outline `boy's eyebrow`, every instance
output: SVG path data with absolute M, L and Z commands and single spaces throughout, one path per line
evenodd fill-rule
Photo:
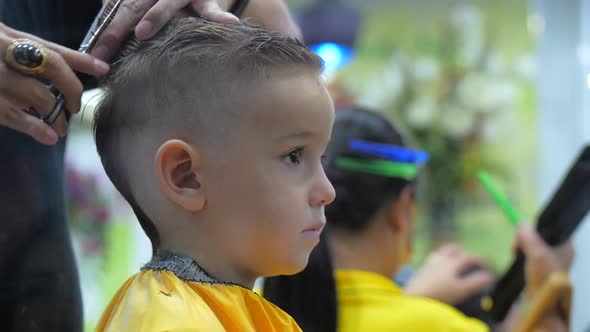
M 282 141 L 290 139 L 300 139 L 312 137 L 317 135 L 314 132 L 307 129 L 302 129 L 283 136 L 278 139 Z

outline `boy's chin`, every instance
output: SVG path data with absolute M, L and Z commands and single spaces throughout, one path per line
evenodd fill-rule
M 289 264 L 283 264 L 280 268 L 273 271 L 272 276 L 281 275 L 293 275 L 299 273 L 304 270 L 308 263 L 309 257 L 309 253 L 289 262 Z

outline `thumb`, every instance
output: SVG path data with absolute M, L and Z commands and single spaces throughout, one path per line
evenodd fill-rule
M 527 258 L 535 257 L 542 254 L 548 250 L 548 245 L 545 243 L 536 230 L 534 230 L 533 226 L 528 224 L 522 224 L 518 229 L 516 235 L 516 244 L 524 253 Z

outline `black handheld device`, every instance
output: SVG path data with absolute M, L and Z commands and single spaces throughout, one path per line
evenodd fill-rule
M 577 227 L 582 221 L 590 209 L 590 145 L 586 145 L 572 166 L 554 195 L 539 216 L 537 222 L 537 230 L 546 243 L 553 246 L 558 245 L 569 239 Z M 496 284 L 490 295 L 492 305 L 488 312 L 494 322 L 500 322 L 504 319 L 515 299 L 519 296 L 525 284 L 524 268 L 525 256 L 519 251 L 513 263 Z

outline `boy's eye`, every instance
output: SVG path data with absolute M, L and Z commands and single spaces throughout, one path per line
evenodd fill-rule
M 291 163 L 296 164 L 300 164 L 301 162 L 303 152 L 303 148 L 298 148 L 290 152 L 286 155 L 283 157 L 285 158 Z

